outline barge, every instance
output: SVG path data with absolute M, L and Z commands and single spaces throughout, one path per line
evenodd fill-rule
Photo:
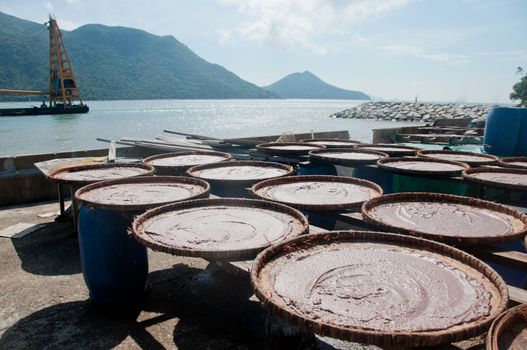
M 23 116 L 46 115 L 76 114 L 83 114 L 89 112 L 89 107 L 86 105 L 75 105 L 67 107 L 59 105 L 55 107 L 36 107 L 36 106 L 29 108 L 12 108 L 0 109 L 0 117 L 16 117 Z
M 4 89 L 0 89 L 0 94 L 36 95 L 49 96 L 49 104 L 46 106 L 45 99 L 40 107 L 18 108 L 14 108 L 0 109 L 0 117 L 11 116 L 57 115 L 62 114 L 81 114 L 89 112 L 89 107 L 84 104 L 73 70 L 73 66 L 67 52 L 63 41 L 62 34 L 55 19 L 50 16 L 49 21 L 45 23 L 48 27 L 49 33 L 49 91 L 43 91 L 20 90 Z

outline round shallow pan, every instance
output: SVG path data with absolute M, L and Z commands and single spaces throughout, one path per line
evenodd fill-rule
M 196 177 L 212 183 L 221 183 L 233 185 L 245 185 L 252 184 L 267 179 L 291 175 L 294 171 L 293 167 L 278 163 L 259 161 L 230 161 L 224 162 L 214 163 L 196 166 L 187 170 L 188 176 Z
M 205 199 L 182 202 L 168 205 L 151 210 L 140 216 L 133 222 L 132 229 L 133 234 L 140 243 L 154 250 L 173 254 L 211 259 L 237 260 L 254 258 L 257 253 L 271 245 L 308 232 L 309 227 L 307 219 L 299 211 L 281 204 L 257 200 L 223 198 L 225 199 Z
M 187 177 L 163 176 L 149 176 L 147 177 L 137 177 L 106 181 L 97 182 L 83 187 L 76 191 L 75 198 L 80 202 L 88 205 L 93 208 L 98 208 L 119 211 L 142 211 L 170 203 L 180 201 L 202 198 L 208 197 L 210 186 L 206 181 Z
M 355 178 L 340 176 L 312 175 L 310 176 L 293 176 L 263 181 L 254 185 L 250 190 L 253 195 L 260 199 L 286 204 L 301 210 L 320 211 L 340 211 L 359 207 L 367 200 L 376 197 L 381 196 L 383 192 L 381 187 L 374 183 L 369 181 Z
M 445 160 L 425 158 L 421 157 L 396 157 L 392 158 L 380 159 L 377 163 L 378 167 L 383 169 L 402 174 L 419 175 L 446 176 L 457 176 L 461 175 L 462 171 L 470 167 L 466 164 L 461 162 L 457 162 Z
M 154 169 L 151 165 L 139 164 L 129 164 L 113 163 L 111 164 L 95 164 L 76 166 L 64 167 L 58 168 L 50 172 L 48 176 L 52 181 L 59 182 L 70 185 L 81 186 L 96 182 L 108 180 L 112 180 L 137 176 L 145 176 L 154 174 Z
M 356 146 L 357 149 L 363 149 L 377 151 L 385 153 L 392 157 L 409 156 L 414 156 L 417 152 L 422 150 L 421 148 L 402 145 L 394 144 L 384 144 L 381 143 L 377 144 L 361 144 Z
M 499 161 L 499 165 L 504 167 L 511 168 L 526 169 L 527 171 L 527 157 L 504 157 L 506 158 L 501 158 Z
M 476 336 L 486 331 L 493 320 L 505 309 L 508 299 L 507 286 L 499 275 L 478 259 L 462 251 L 440 243 L 415 237 L 376 232 L 349 231 L 305 235 L 270 247 L 258 255 L 251 271 L 251 284 L 256 295 L 270 311 L 282 319 L 305 330 L 338 339 L 387 347 L 406 348 L 447 344 Z
M 327 148 L 345 148 L 354 147 L 362 142 L 354 140 L 349 140 L 333 138 L 317 138 L 313 139 L 303 139 L 299 142 L 311 144 L 322 145 L 326 147 Z
M 527 234 L 527 215 L 508 207 L 491 202 L 468 197 L 431 193 L 397 193 L 375 198 L 365 203 L 362 208 L 363 219 L 368 223 L 383 230 L 407 234 L 455 244 L 488 244 L 519 240 Z
M 326 146 L 315 144 L 308 144 L 300 142 L 271 142 L 257 145 L 256 148 L 260 151 L 268 154 L 275 155 L 282 155 L 286 154 L 295 155 L 306 155 L 310 151 L 318 149 L 324 149 Z
M 506 311 L 494 320 L 487 334 L 486 349 L 489 350 L 522 350 L 527 349 L 527 304 L 521 304 Z
M 156 174 L 173 175 L 183 175 L 188 168 L 199 165 L 231 160 L 232 156 L 228 153 L 209 151 L 183 151 L 179 152 L 166 153 L 152 156 L 145 159 L 144 163 L 154 166 L 156 170 Z
M 417 156 L 426 158 L 446 160 L 453 161 L 462 162 L 472 166 L 492 165 L 497 163 L 499 158 L 495 156 L 490 155 L 471 152 L 456 151 L 440 150 L 425 150 L 417 152 Z
M 463 177 L 468 181 L 474 182 L 493 187 L 514 190 L 527 191 L 527 169 L 518 169 L 496 168 L 486 168 L 483 167 L 477 168 L 468 169 L 463 171 Z
M 387 158 L 388 154 L 381 152 L 361 149 L 341 148 L 329 148 L 331 149 L 309 151 L 309 155 L 311 160 L 315 162 L 333 164 L 345 166 L 351 166 L 351 167 L 359 165 L 374 164 L 380 159 Z

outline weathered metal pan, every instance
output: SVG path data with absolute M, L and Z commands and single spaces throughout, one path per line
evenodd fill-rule
M 325 146 L 327 148 L 345 148 L 354 147 L 357 145 L 362 143 L 362 142 L 355 140 L 351 140 L 332 138 L 316 138 L 312 139 L 304 139 L 300 140 L 300 142 Z
M 143 164 L 130 164 L 113 163 L 109 164 L 95 164 L 75 166 L 63 167 L 52 170 L 47 176 L 53 181 L 76 186 L 83 186 L 92 183 L 101 181 L 118 179 L 131 177 L 152 175 L 154 172 L 154 167 Z
M 306 235 L 270 247 L 258 255 L 251 271 L 251 283 L 256 296 L 260 299 L 265 307 L 280 318 L 304 330 L 343 340 L 376 345 L 389 348 L 408 348 L 447 344 L 476 336 L 486 331 L 492 322 L 506 307 L 508 300 L 507 286 L 501 277 L 484 263 L 469 254 L 441 243 L 409 236 L 377 232 L 351 231 L 342 231 Z
M 313 175 L 307 176 L 292 176 L 263 181 L 256 184 L 250 189 L 253 195 L 260 199 L 272 201 L 288 205 L 301 210 L 318 211 L 341 211 L 359 207 L 367 200 L 382 195 L 382 188 L 373 182 L 361 179 L 341 176 Z
M 315 150 L 309 152 L 310 159 L 314 162 L 333 164 L 352 167 L 358 165 L 375 164 L 380 159 L 387 158 L 388 154 L 381 152 L 361 149 L 345 148 L 330 148 L 323 150 Z
M 487 334 L 486 347 L 487 350 L 522 350 L 527 349 L 527 304 L 521 304 L 504 312 L 494 320 Z
M 98 208 L 119 211 L 143 211 L 174 202 L 202 198 L 209 196 L 210 186 L 207 182 L 202 180 L 188 177 L 164 176 L 142 176 L 115 180 L 103 181 L 84 186 L 77 190 L 75 194 L 76 200 L 93 208 Z
M 446 160 L 453 161 L 462 162 L 467 164 L 471 166 L 475 166 L 490 165 L 497 164 L 499 158 L 495 156 L 491 155 L 484 154 L 471 152 L 457 151 L 441 150 L 426 150 L 417 152 L 417 156 L 426 158 Z
M 377 144 L 361 144 L 356 146 L 357 149 L 364 149 L 377 151 L 385 153 L 392 157 L 409 156 L 414 156 L 417 152 L 422 150 L 421 148 L 415 147 L 396 144 L 386 144 L 381 143 Z
M 324 149 L 326 146 L 315 144 L 308 144 L 300 142 L 271 142 L 257 145 L 256 148 L 260 151 L 268 154 L 275 155 L 282 155 L 286 154 L 295 155 L 307 155 L 309 151 L 319 149 Z
M 394 232 L 402 233 L 455 244 L 487 244 L 514 241 L 523 238 L 527 232 L 527 215 L 502 205 L 496 203 L 468 197 L 434 193 L 397 193 L 386 195 L 370 200 L 363 205 L 362 210 L 363 219 L 368 223 L 379 229 Z
M 309 228 L 307 219 L 298 211 L 287 206 L 272 202 L 257 200 L 224 198 L 220 199 L 204 199 L 188 201 L 171 204 L 151 210 L 136 218 L 132 226 L 133 235 L 141 243 L 154 250 L 179 255 L 213 259 L 232 260 L 251 259 L 260 251 L 271 245 L 296 236 L 307 233 Z
M 461 175 L 462 171 L 470 167 L 466 164 L 461 162 L 457 162 L 445 160 L 425 158 L 421 157 L 395 157 L 391 158 L 380 159 L 377 163 L 378 167 L 390 171 L 398 173 L 414 175 L 450 176 L 457 176 Z
M 231 160 L 233 156 L 228 153 L 220 152 L 195 150 L 197 151 L 184 151 L 167 153 L 155 155 L 144 159 L 144 163 L 155 167 L 155 171 L 156 175 L 185 175 L 185 172 L 191 167 L 199 165 Z
M 487 168 L 481 167 L 479 168 L 472 168 L 463 171 L 463 177 L 468 181 L 475 182 L 484 185 L 500 188 L 522 191 L 527 191 L 527 169 L 497 168 Z

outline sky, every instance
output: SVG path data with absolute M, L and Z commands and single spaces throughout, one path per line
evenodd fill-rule
M 527 0 L 148 0 L 0 0 L 0 12 L 38 22 L 45 22 L 49 12 L 55 16 L 61 28 L 69 30 L 91 23 L 138 28 L 157 35 L 172 35 L 209 62 L 220 64 L 244 79 L 261 86 L 268 85 L 291 73 L 309 71 L 331 84 L 342 88 L 362 91 L 374 97 L 387 100 L 409 100 L 434 101 L 508 103 L 512 85 L 521 78 L 515 73 L 518 66 L 527 67 Z

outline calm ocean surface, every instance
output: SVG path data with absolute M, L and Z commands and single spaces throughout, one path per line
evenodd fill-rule
M 162 133 L 164 129 L 223 138 L 271 135 L 287 132 L 297 132 L 349 130 L 352 139 L 371 142 L 373 129 L 386 127 L 403 126 L 405 123 L 364 120 L 352 120 L 327 118 L 332 114 L 361 103 L 360 101 L 338 100 L 137 100 L 133 101 L 87 101 L 90 110 L 89 114 L 49 116 L 0 117 L 0 156 L 8 156 L 78 150 L 108 147 L 107 143 L 97 142 L 96 137 L 117 140 L 124 137 L 153 138 Z M 0 108 L 19 107 L 26 107 L 40 104 L 36 102 L 0 103 Z

